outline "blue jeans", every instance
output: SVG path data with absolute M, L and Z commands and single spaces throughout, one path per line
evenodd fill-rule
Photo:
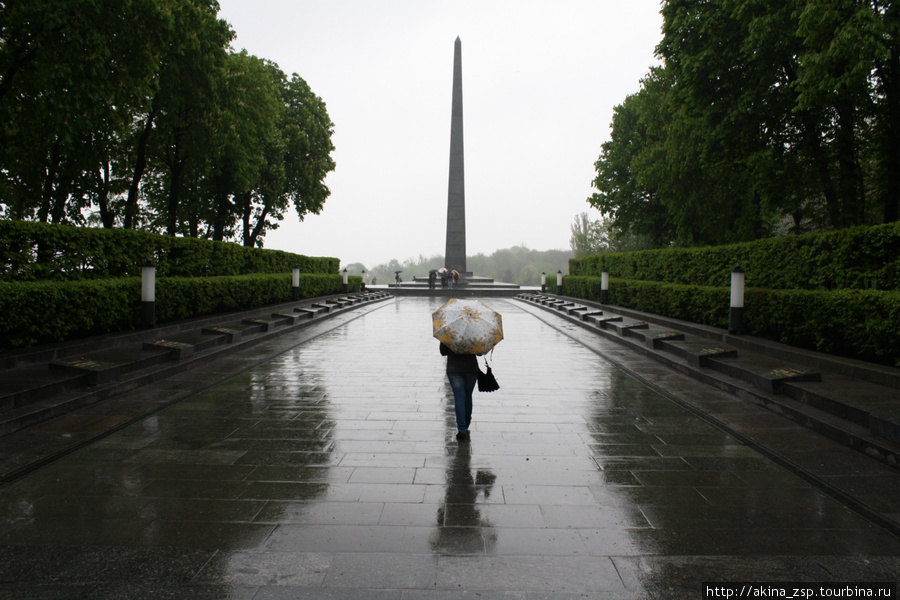
M 477 373 L 446 373 L 454 394 L 455 404 L 455 409 L 458 431 L 464 434 L 468 429 L 472 417 L 473 403 L 472 395 L 477 381 Z

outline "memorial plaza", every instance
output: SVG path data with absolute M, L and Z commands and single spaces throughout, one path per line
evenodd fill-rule
M 132 389 L 0 437 L 0 597 L 21 600 L 169 598 L 259 600 L 314 599 L 436 600 L 443 599 L 528 600 L 704 598 L 707 584 L 745 582 L 897 582 L 900 571 L 900 474 L 896 466 L 678 370 L 545 308 L 514 296 L 483 298 L 503 317 L 504 338 L 489 358 L 501 387 L 494 393 L 476 393 L 470 442 L 457 442 L 452 395 L 430 316 L 447 298 L 438 295 L 390 296 L 313 319 L 286 334 L 265 336 L 182 371 L 164 373 Z M 858 381 L 856 391 L 871 390 L 896 403 L 898 390 Z

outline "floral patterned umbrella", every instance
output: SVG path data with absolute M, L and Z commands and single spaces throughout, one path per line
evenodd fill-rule
M 503 337 L 501 315 L 479 300 L 461 299 L 452 298 L 433 314 L 433 336 L 458 354 L 470 354 L 483 355 L 490 351 Z

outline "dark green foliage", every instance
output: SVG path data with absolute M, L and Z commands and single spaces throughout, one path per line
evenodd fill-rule
M 871 290 L 841 290 L 832 292 L 799 290 L 748 290 L 745 300 L 744 323 L 748 333 L 794 346 L 900 367 L 900 292 Z
M 54 342 L 132 328 L 136 326 L 139 313 L 141 283 L 139 278 L 93 281 L 0 283 L 0 349 L 24 347 L 43 342 Z
M 292 204 L 298 218 L 319 213 L 330 193 L 323 179 L 334 168 L 332 136 L 334 128 L 324 103 L 296 73 L 289 78 L 275 63 L 231 49 L 236 32 L 220 17 L 217 0 L 38 0 L 0 2 L 0 217 L 79 225 L 88 223 L 108 228 L 141 229 L 262 247 L 267 232 L 278 227 Z
M 611 278 L 609 290 L 609 304 L 705 325 L 723 328 L 728 326 L 730 292 L 728 288 L 674 284 L 650 281 L 641 281 Z M 599 301 L 601 294 L 600 277 L 568 276 L 563 279 L 563 294 L 588 300 Z
M 42 343 L 56 342 L 104 333 L 134 329 L 140 326 L 140 277 L 85 281 L 0 283 L 0 349 L 20 348 Z M 157 280 L 156 318 L 160 324 L 190 318 L 250 309 L 291 300 L 291 275 L 282 273 L 203 278 L 165 278 Z M 337 274 L 303 274 L 300 279 L 301 298 L 309 298 L 340 293 L 343 278 Z M 361 277 L 349 277 L 350 291 L 359 291 L 361 284 Z
M 767 239 L 747 243 L 713 247 L 657 250 L 616 254 L 605 254 L 570 260 L 570 273 L 574 275 L 599 276 L 604 266 L 609 270 L 611 277 L 702 286 L 730 286 L 730 271 L 738 264 L 746 271 L 746 287 L 761 288 L 821 290 L 875 288 L 885 290 L 900 290 L 900 222 L 872 227 L 859 227 L 823 233 Z
M 893 366 L 900 366 L 900 291 L 860 290 L 841 290 L 837 291 L 750 289 L 745 294 L 744 333 L 802 348 Z M 730 288 L 699 286 L 610 278 L 608 304 L 724 329 L 728 328 L 730 297 Z M 570 276 L 563 279 L 563 295 L 596 301 L 600 299 L 600 277 Z
M 660 60 L 640 83 L 640 90 L 615 107 L 610 134 L 596 163 L 595 193 L 587 200 L 621 231 L 648 239 L 657 247 L 731 244 L 775 235 L 898 221 L 900 213 L 900 5 L 885 1 L 837 0 L 664 0 L 661 4 L 662 38 L 655 52 Z
M 279 251 L 250 248 L 236 244 L 181 237 L 162 236 L 146 232 L 117 229 L 82 228 L 33 222 L 0 220 L 0 281 L 75 280 L 139 275 L 141 267 L 150 258 L 156 264 L 158 277 L 205 277 L 277 272 L 288 273 L 296 266 L 304 273 L 337 274 L 339 259 L 311 257 Z
M 259 306 L 289 301 L 291 297 L 291 274 L 267 274 L 230 277 L 187 278 L 169 278 L 158 281 L 157 302 L 157 318 L 161 323 L 239 310 L 251 309 Z M 308 298 L 341 292 L 342 279 L 340 275 L 311 274 L 301 276 L 301 297 Z M 358 290 L 361 278 L 357 278 L 355 289 Z
M 751 289 L 745 294 L 744 333 L 798 347 L 900 367 L 900 291 L 856 290 L 824 291 Z M 730 291 L 728 287 L 691 286 L 658 282 L 629 280 L 610 278 L 609 304 L 724 329 L 728 327 Z M 563 291 L 565 295 L 596 301 L 600 299 L 600 277 L 569 276 L 564 279 Z

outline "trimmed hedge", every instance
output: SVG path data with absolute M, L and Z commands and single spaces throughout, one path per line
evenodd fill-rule
M 610 278 L 608 304 L 630 308 L 640 311 L 720 328 L 728 328 L 730 293 L 728 288 L 703 287 Z M 597 277 L 568 276 L 563 279 L 563 295 L 599 302 L 601 295 L 601 279 Z
M 20 348 L 42 343 L 56 342 L 105 333 L 137 329 L 140 325 L 140 299 L 141 281 L 138 277 L 85 281 L 49 282 L 0 282 L 0 349 Z M 160 324 L 196 317 L 249 309 L 291 300 L 291 273 L 197 278 L 163 278 L 157 280 L 157 319 Z M 301 298 L 309 298 L 340 293 L 342 286 L 342 276 L 337 274 L 302 274 L 300 280 Z M 359 291 L 362 277 L 349 277 L 350 291 Z
M 245 247 L 238 244 L 191 238 L 165 236 L 147 232 L 118 229 L 84 228 L 25 221 L 0 220 L 0 281 L 80 280 L 139 276 L 141 267 L 149 258 L 156 264 L 158 277 L 203 277 L 230 276 L 257 273 L 290 273 L 294 267 L 299 267 L 303 273 L 338 274 L 340 259 L 311 257 L 281 251 Z
M 139 278 L 111 279 L 101 281 L 0 283 L 0 350 L 25 347 L 38 343 L 63 341 L 68 339 L 84 337 L 96 333 L 125 330 L 135 327 L 138 323 L 141 285 Z
M 745 294 L 744 333 L 802 348 L 830 353 L 900 368 L 900 291 L 848 290 L 831 291 L 748 289 Z M 699 286 L 610 278 L 608 305 L 616 305 L 727 330 L 730 311 L 730 288 Z M 600 277 L 568 276 L 563 280 L 563 295 L 589 300 L 600 301 Z
M 872 227 L 859 227 L 823 233 L 766 239 L 747 243 L 713 247 L 682 249 L 670 249 L 599 255 L 569 260 L 569 272 L 576 276 L 599 276 L 605 266 L 612 277 L 627 279 L 715 287 L 730 285 L 730 272 L 738 263 L 746 271 L 746 286 L 758 288 L 820 290 L 877 288 L 883 290 L 900 290 L 900 222 Z

